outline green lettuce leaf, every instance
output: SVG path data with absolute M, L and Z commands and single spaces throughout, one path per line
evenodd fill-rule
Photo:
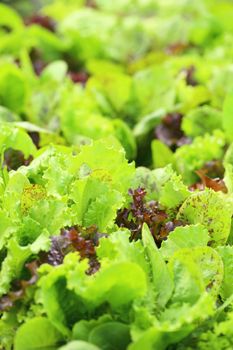
M 175 85 L 172 83 L 174 79 L 170 70 L 166 69 L 166 67 L 162 65 L 156 65 L 143 70 L 136 73 L 133 80 L 133 84 L 135 91 L 137 97 L 141 107 L 141 116 L 144 116 L 153 113 L 158 110 L 162 109 L 171 110 L 173 109 L 175 102 L 175 89 L 170 87 Z
M 166 321 L 160 323 L 156 320 L 152 325 L 146 328 L 144 332 L 141 333 L 137 328 L 138 327 L 134 328 L 133 333 L 135 338 L 128 348 L 131 350 L 137 350 L 144 349 L 153 350 L 156 348 L 163 350 L 167 349 L 168 345 L 174 344 L 178 343 L 188 335 L 197 327 L 199 323 L 204 321 L 214 313 L 214 304 L 213 300 L 209 294 L 205 293 L 198 301 L 194 306 L 190 307 L 185 307 L 178 313 L 177 311 L 180 309 L 175 308 L 172 313 L 173 317 L 170 322 Z
M 96 327 L 103 324 L 108 323 L 112 321 L 112 319 L 111 315 L 107 314 L 106 314 L 102 316 L 101 315 L 98 319 L 86 320 L 82 320 L 76 323 L 73 328 L 72 331 L 72 338 L 73 340 L 77 340 L 88 341 L 89 335 L 92 330 Z
M 108 322 L 94 328 L 90 333 L 89 338 L 89 342 L 94 344 L 98 346 L 100 349 L 113 350 L 125 350 L 130 342 L 131 341 L 130 332 L 130 328 L 128 325 L 118 322 Z
M 13 10 L 13 8 L 11 8 L 3 4 L 0 4 L 0 10 L 1 14 L 0 25 L 3 26 L 3 25 L 8 26 L 12 29 L 15 30 L 19 30 L 23 28 L 23 22 L 19 15 L 18 15 L 16 11 Z
M 132 81 L 131 77 L 123 73 L 119 72 L 109 72 L 105 71 L 105 74 L 98 74 L 88 80 L 87 87 L 87 91 L 89 91 L 95 95 L 96 93 L 96 89 L 100 93 L 104 95 L 109 102 L 113 108 L 114 112 L 119 112 L 123 110 L 125 105 L 131 96 L 132 85 Z
M 92 58 L 96 58 L 105 57 L 107 49 L 109 35 L 112 31 L 116 23 L 116 18 L 109 14 L 97 12 L 90 8 L 83 8 L 78 11 L 74 11 L 64 18 L 64 20 L 60 21 L 58 29 L 69 45 L 69 50 L 73 57 L 79 56 L 81 60 L 86 60 Z M 90 23 L 87 29 L 86 23 Z M 97 28 L 101 28 L 101 31 L 97 31 Z
M 225 300 L 230 297 L 233 293 L 232 271 L 233 254 L 233 250 L 231 246 L 221 246 L 223 247 L 218 247 L 217 250 L 221 257 L 223 261 L 224 267 L 224 277 L 220 292 L 220 294 L 223 300 Z
M 216 159 L 222 159 L 223 155 L 223 148 L 225 144 L 225 138 L 223 133 L 218 130 L 215 130 L 212 135 L 206 134 L 203 136 L 199 136 L 195 138 L 191 144 L 187 145 L 183 145 L 182 147 L 178 148 L 174 155 L 175 159 L 175 164 L 177 171 L 181 174 L 183 178 L 185 183 L 190 184 L 194 183 L 197 179 L 197 175 L 194 174 L 195 170 L 201 169 L 204 164 L 209 161 Z
M 150 263 L 152 274 L 152 280 L 153 286 L 155 290 L 156 296 L 156 302 L 159 308 L 163 308 L 171 297 L 173 290 L 173 281 L 166 264 L 163 258 L 155 244 L 153 238 L 149 229 L 145 224 L 142 231 L 142 239 L 144 247 Z
M 57 350 L 100 350 L 100 348 L 92 344 L 88 343 L 84 341 L 78 340 L 80 341 L 73 341 L 64 346 L 58 348 L 60 349 Z
M 87 317 L 87 315 L 92 315 L 99 310 L 99 312 L 106 313 L 106 307 L 110 307 L 114 311 L 123 312 L 129 308 L 134 299 L 145 296 L 147 289 L 147 279 L 144 271 L 136 262 L 126 261 L 112 261 L 109 259 L 101 259 L 101 269 L 89 277 L 85 272 L 89 266 L 86 260 L 79 262 L 79 258 L 77 254 L 73 253 L 66 256 L 63 264 L 54 268 L 48 265 L 41 266 L 40 273 L 43 275 L 38 283 L 41 288 L 41 299 L 49 319 L 65 336 L 70 334 L 69 327 L 73 326 L 79 320 Z M 67 303 L 63 304 L 65 299 Z
M 15 350 L 27 350 L 46 349 L 48 350 L 53 349 L 55 350 L 59 344 L 61 344 L 63 339 L 61 335 L 49 321 L 49 320 L 44 317 L 37 317 L 29 320 L 18 329 L 15 337 L 14 346 Z M 32 338 L 32 334 L 34 335 Z
M 22 112 L 25 108 L 26 101 L 27 95 L 27 88 L 26 81 L 23 74 L 21 70 L 14 65 L 5 63 L 0 65 L 0 104 L 6 107 L 16 113 Z
M 166 113 L 165 109 L 159 109 L 141 118 L 138 122 L 134 127 L 133 132 L 138 144 L 141 146 L 142 144 L 146 142 L 146 140 L 149 136 L 155 127 L 161 122 L 162 118 Z
M 176 208 L 188 197 L 190 193 L 188 189 L 184 184 L 180 175 L 178 175 L 173 169 L 171 164 L 170 164 L 163 168 L 155 169 L 151 171 L 147 168 L 143 167 L 138 167 L 136 170 L 135 177 L 133 181 L 133 187 L 136 188 L 140 186 L 144 188 L 147 192 L 147 196 L 148 200 L 157 200 L 164 206 L 168 208 Z
M 187 114 L 185 116 L 182 121 L 182 128 L 184 131 L 186 135 L 194 137 L 203 135 L 207 133 L 209 133 L 215 130 L 216 129 L 222 129 L 222 113 L 216 109 L 213 108 L 207 105 L 204 105 L 204 106 L 196 108 L 197 109 L 192 110 Z
M 149 271 L 148 263 L 145 257 L 144 247 L 140 241 L 133 242 L 129 242 L 130 231 L 124 229 L 118 230 L 120 231 L 113 232 L 106 237 L 101 238 L 99 244 L 97 248 L 97 254 L 100 259 L 104 259 L 105 261 L 109 260 L 109 263 L 113 262 L 128 261 L 138 264 L 145 272 L 147 275 Z
M 161 168 L 166 166 L 167 164 L 172 163 L 173 163 L 174 159 L 172 151 L 170 150 L 168 146 L 167 146 L 159 140 L 153 140 L 151 145 L 152 151 L 153 167 L 156 168 Z
M 201 192 L 197 192 L 189 196 L 183 204 L 179 210 L 177 217 L 179 219 L 190 224 L 201 224 L 206 227 L 209 233 L 210 240 L 209 244 L 214 247 L 226 243 L 227 240 L 230 233 L 231 223 L 232 209 L 224 198 L 224 197 L 217 193 L 212 190 L 206 190 Z
M 185 81 L 183 79 L 178 82 L 177 92 L 179 101 L 181 102 L 181 106 L 182 106 L 180 109 L 182 113 L 186 113 L 200 105 L 208 102 L 211 96 L 209 91 L 206 86 L 202 85 L 192 86 L 187 86 Z
M 2 263 L 0 275 L 1 278 L 0 283 L 0 294 L 1 296 L 5 294 L 9 291 L 12 280 L 19 278 L 24 265 L 28 258 L 34 254 L 36 254 L 40 251 L 45 251 L 49 249 L 50 244 L 50 240 L 42 233 L 33 243 L 23 247 L 19 245 L 15 238 L 11 238 L 8 243 L 7 246 L 8 251 L 6 256 Z
M 183 248 L 174 253 L 168 264 L 169 270 L 173 277 L 174 281 L 174 291 L 171 299 L 171 303 L 183 303 L 194 304 L 201 296 L 206 291 L 215 297 L 217 296 L 223 279 L 223 264 L 220 255 L 213 249 L 209 247 L 195 247 L 193 248 Z
M 82 166 L 86 166 L 90 169 L 88 173 L 93 172 L 94 176 L 98 177 L 104 181 L 109 181 L 114 189 L 124 192 L 127 191 L 130 186 L 130 183 L 134 175 L 134 163 L 129 164 L 125 157 L 125 153 L 123 149 L 116 139 L 111 138 L 94 141 L 92 144 L 83 146 L 80 151 L 73 163 L 71 170 L 73 172 L 78 171 Z M 112 161 L 114 158 L 114 162 Z
M 160 251 L 164 259 L 168 260 L 174 253 L 180 249 L 185 248 L 189 248 L 201 246 L 206 246 L 209 240 L 209 236 L 207 228 L 200 224 L 191 225 L 176 227 L 174 231 L 170 232 L 167 240 L 162 242 Z
M 141 267 L 137 264 L 132 262 L 121 262 L 117 263 L 114 263 L 109 266 L 102 264 L 102 269 L 92 278 L 86 281 L 87 285 L 81 291 L 78 284 L 77 274 L 74 272 L 69 272 L 70 278 L 68 281 L 70 288 L 74 289 L 76 293 L 81 294 L 82 298 L 92 306 L 97 306 L 107 302 L 111 305 L 112 308 L 116 310 L 117 308 L 130 303 L 136 298 L 143 297 L 147 290 L 147 283 L 145 274 Z M 93 294 L 96 297 L 93 299 Z
M 119 192 L 115 190 L 107 183 L 98 178 L 99 177 L 95 178 L 94 173 L 93 176 L 89 176 L 83 179 L 78 180 L 73 183 L 71 187 L 71 193 L 70 197 L 74 202 L 75 204 L 72 209 L 78 223 L 84 226 L 98 225 L 97 226 L 101 232 L 105 231 L 109 227 L 113 225 L 114 218 L 115 218 L 117 209 L 119 209 L 123 203 L 123 198 Z
M 27 159 L 30 155 L 34 156 L 36 152 L 36 148 L 31 139 L 23 129 L 16 127 L 13 126 L 9 123 L 1 123 L 0 126 L 0 145 L 1 153 L 5 151 L 6 149 L 11 148 L 22 151 Z
M 223 127 L 227 137 L 231 142 L 233 139 L 232 135 L 233 133 L 233 123 L 232 119 L 233 107 L 233 94 L 231 93 L 229 93 L 226 97 L 224 101 L 223 110 Z

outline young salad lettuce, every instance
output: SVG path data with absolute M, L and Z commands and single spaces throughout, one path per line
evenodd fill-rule
M 0 7 L 0 280 L 0 350 L 214 350 L 231 350 L 233 342 L 233 72 L 232 66 L 233 48 L 232 2 L 228 0 L 177 0 L 126 0 L 112 1 L 56 0 L 35 2 L 12 1 L 10 7 L 1 2 Z

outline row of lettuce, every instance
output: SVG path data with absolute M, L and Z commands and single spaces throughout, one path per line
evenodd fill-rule
M 218 129 L 224 130 L 228 138 L 232 138 L 231 107 L 223 109 L 224 102 L 227 94 L 231 100 L 232 82 L 232 28 L 226 17 L 232 6 L 226 1 L 222 5 L 197 2 L 193 5 L 181 0 L 179 5 L 150 1 L 133 6 L 127 1 L 115 6 L 100 0 L 99 10 L 82 6 L 77 10 L 78 3 L 70 0 L 70 6 L 61 1 L 57 1 L 43 9 L 44 13 L 53 16 L 56 25 L 53 32 L 36 24 L 25 26 L 21 18 L 10 9 L 1 5 L 0 84 L 0 97 L 1 105 L 6 108 L 1 110 L 1 121 L 26 121 L 56 133 L 62 133 L 64 139 L 48 137 L 49 141 L 73 144 L 87 143 L 91 139 L 99 139 L 113 134 L 125 148 L 128 159 L 134 159 L 138 155 L 139 163 L 149 165 L 153 162 L 148 139 L 153 140 L 153 130 L 167 113 L 175 112 L 183 115 L 181 128 L 186 135 L 192 139 Z M 69 77 L 80 72 L 87 74 L 85 88 L 81 84 L 74 84 Z M 189 82 L 187 76 L 189 68 L 194 68 L 194 84 Z M 154 167 L 163 166 L 154 155 Z M 123 54 L 125 50 L 129 51 L 121 58 L 116 54 Z M 34 69 L 42 74 L 38 77 L 35 73 Z M 175 6 L 177 15 L 172 16 Z M 148 155 L 142 154 L 145 147 Z M 126 11 L 126 15 L 122 17 L 121 12 Z M 141 15 L 145 6 L 145 16 Z M 133 8 L 139 9 L 135 14 Z M 102 52 L 109 49 L 110 53 Z M 180 33 L 186 33 L 185 38 Z M 148 7 L 150 16 L 146 11 Z
M 81 350 L 230 349 L 233 335 L 233 236 L 232 225 L 233 203 L 233 125 L 232 53 L 233 31 L 231 18 L 232 4 L 228 1 L 176 1 L 129 0 L 114 2 L 99 0 L 92 2 L 55 0 L 42 9 L 40 17 L 25 21 L 10 8 L 0 4 L 0 138 L 1 160 L 0 187 L 0 348 L 6 350 L 60 349 Z M 174 148 L 158 137 L 166 115 L 181 115 L 180 132 L 188 140 Z M 197 173 L 211 162 L 217 165 L 217 172 L 222 167 L 221 181 L 225 184 L 216 191 L 216 186 L 192 187 L 199 181 Z M 64 246 L 63 230 L 68 230 L 69 238 L 77 249 Z M 90 243 L 88 232 L 94 229 L 99 241 Z M 158 243 L 154 234 L 164 232 L 168 235 Z M 82 243 L 88 250 L 83 256 Z M 140 237 L 133 239 L 136 230 Z M 83 238 L 76 235 L 79 229 Z
M 74 252 L 66 255 L 63 263 L 55 267 L 48 264 L 41 264 L 37 270 L 38 281 L 24 290 L 24 296 L 4 310 L 0 324 L 2 344 L 9 350 L 13 338 L 16 349 L 32 349 L 40 347 L 55 347 L 72 339 L 75 343 L 67 345 L 67 349 L 109 349 L 152 349 L 156 347 L 162 349 L 185 338 L 199 327 L 203 327 L 198 343 L 210 349 L 212 345 L 211 338 L 219 346 L 219 334 L 224 335 L 224 340 L 230 347 L 232 323 L 231 303 L 233 291 L 232 270 L 233 251 L 232 246 L 231 224 L 233 201 L 230 183 L 227 194 L 207 189 L 191 193 L 170 166 L 153 170 L 135 167 L 125 159 L 123 148 L 113 139 L 98 140 L 77 150 L 70 147 L 53 145 L 37 151 L 28 135 L 21 130 L 3 126 L 1 133 L 7 135 L 3 143 L 11 146 L 10 141 L 25 152 L 33 153 L 34 159 L 28 166 L 22 166 L 16 171 L 2 172 L 1 201 L 1 236 L 0 245 L 2 257 L 0 280 L 1 308 L 8 300 L 13 280 L 28 280 L 25 263 L 35 260 L 40 253 L 51 248 L 51 236 L 59 235 L 61 228 L 74 226 L 89 227 L 96 224 L 100 232 L 108 233 L 102 237 L 96 250 L 101 267 L 95 274 L 87 275 L 88 259 L 82 259 Z M 146 224 L 142 227 L 142 240 L 129 242 L 129 230 L 117 227 L 115 222 L 116 210 L 128 204 L 127 188 L 138 188 L 139 184 L 148 191 L 148 199 L 158 201 L 172 219 L 182 220 L 186 225 L 175 228 L 158 249 Z

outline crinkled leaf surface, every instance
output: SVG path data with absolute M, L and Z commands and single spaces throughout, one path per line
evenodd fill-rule
M 189 196 L 183 204 L 180 209 L 177 218 L 183 220 L 189 224 L 196 224 L 200 223 L 208 229 L 210 238 L 210 243 L 212 246 L 216 246 L 224 244 L 227 240 L 230 233 L 231 223 L 232 209 L 220 194 L 211 190 L 207 190 L 195 193 Z

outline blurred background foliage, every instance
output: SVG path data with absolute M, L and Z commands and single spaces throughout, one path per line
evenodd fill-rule
M 51 1 L 47 0 L 5 0 L 1 0 L 0 3 L 2 3 L 12 7 L 15 9 L 24 16 L 27 16 L 35 12 L 39 11 L 42 6 L 49 3 Z

